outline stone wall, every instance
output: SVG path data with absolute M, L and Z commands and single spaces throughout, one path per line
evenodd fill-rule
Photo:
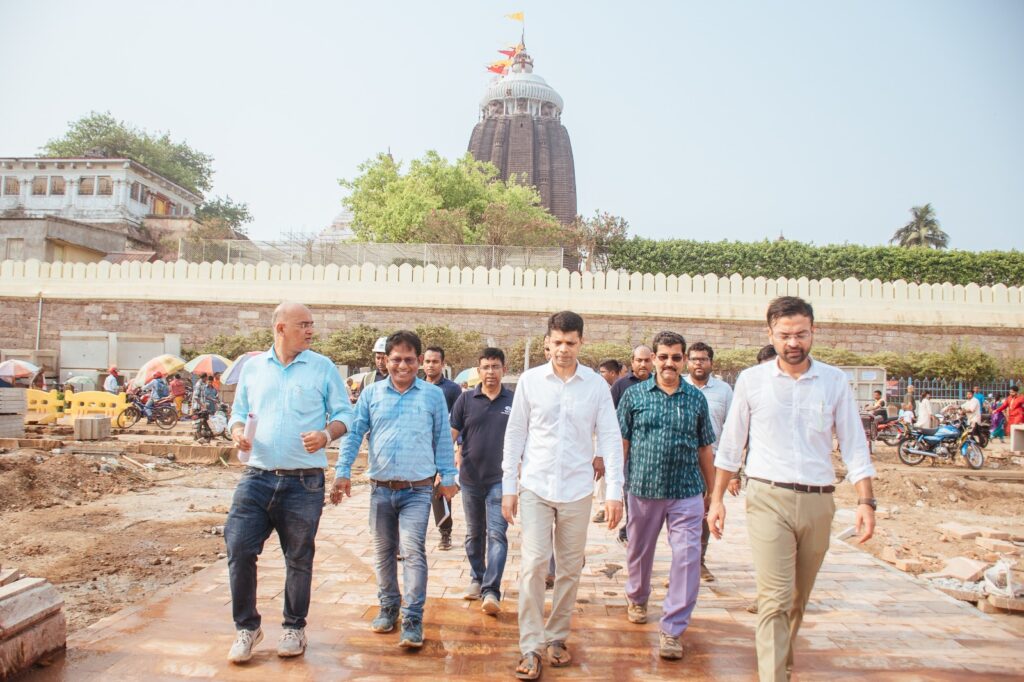
M 185 303 L 169 301 L 122 300 L 87 302 L 66 299 L 44 300 L 41 331 L 41 348 L 59 348 L 59 330 L 92 331 L 116 331 L 130 333 L 181 333 L 183 347 L 196 346 L 219 334 L 234 334 L 269 328 L 274 304 Z M 504 347 L 522 338 L 543 333 L 547 315 L 555 309 L 539 312 L 499 313 L 481 310 L 459 310 L 312 305 L 319 335 L 359 324 L 370 324 L 386 331 L 426 324 L 444 324 L 460 330 L 477 331 Z M 990 329 L 944 326 L 918 327 L 841 324 L 821 323 L 815 344 L 842 347 L 858 352 L 930 350 L 945 350 L 953 342 L 967 342 L 1000 357 L 1024 357 L 1024 335 L 1018 330 Z M 637 343 L 649 341 L 654 332 L 664 329 L 679 331 L 690 341 L 704 340 L 715 348 L 757 348 L 766 343 L 765 324 L 759 321 L 651 317 L 640 314 L 628 317 L 586 314 L 586 340 Z M 4 299 L 0 308 L 0 348 L 31 348 L 35 344 L 37 299 Z
M 757 347 L 765 343 L 764 314 L 769 301 L 780 295 L 799 295 L 814 303 L 819 330 L 817 343 L 863 351 L 945 350 L 954 341 L 966 341 L 996 355 L 1024 357 L 1024 292 L 1018 287 L 843 280 L 777 279 L 625 273 L 575 273 L 506 267 L 499 270 L 400 266 L 292 266 L 180 262 L 71 264 L 3 261 L 0 265 L 0 344 L 5 347 L 34 347 L 38 299 L 43 299 L 41 347 L 56 348 L 60 330 L 181 333 L 183 346 L 195 345 L 215 335 L 239 333 L 269 327 L 271 309 L 282 300 L 302 301 L 314 309 L 320 334 L 364 322 L 387 330 L 424 324 L 441 324 L 479 332 L 501 344 L 542 332 L 546 316 L 557 309 L 572 309 L 586 317 L 588 341 L 646 342 L 654 331 L 668 328 L 681 331 L 691 340 L 703 339 L 719 348 Z

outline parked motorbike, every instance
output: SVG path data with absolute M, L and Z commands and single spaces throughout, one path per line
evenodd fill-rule
M 887 417 L 878 421 L 876 417 L 877 433 L 876 439 L 881 441 L 890 446 L 896 446 L 908 435 L 908 425 L 902 420 L 897 417 Z
M 916 466 L 929 457 L 951 461 L 959 454 L 963 456 L 968 466 L 974 469 L 981 469 L 984 463 L 984 455 L 976 434 L 977 427 L 969 427 L 962 413 L 947 417 L 936 429 L 926 429 L 910 428 L 906 439 L 899 443 L 898 456 L 905 464 Z
M 226 440 L 231 439 L 227 429 L 228 419 L 228 406 L 220 401 L 217 405 L 218 410 L 211 415 L 209 409 L 200 409 L 196 414 L 194 421 L 194 436 L 197 441 L 209 441 L 219 438 Z

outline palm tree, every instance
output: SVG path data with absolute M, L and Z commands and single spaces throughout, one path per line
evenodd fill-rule
M 902 247 L 921 247 L 939 249 L 943 249 L 948 246 L 949 236 L 941 229 L 932 205 L 928 203 L 922 206 L 916 206 L 911 209 L 913 219 L 895 232 L 889 243 L 897 243 Z

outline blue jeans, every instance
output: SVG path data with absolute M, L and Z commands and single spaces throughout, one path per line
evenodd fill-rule
M 502 485 L 500 481 L 491 485 L 462 485 L 461 492 L 467 530 L 465 546 L 470 566 L 471 581 L 481 584 L 481 595 L 492 594 L 500 600 L 501 596 L 501 583 L 508 550 L 506 533 L 508 525 L 501 513 Z
M 257 558 L 272 530 L 277 530 L 286 565 L 286 577 L 282 626 L 289 628 L 304 628 L 309 608 L 313 560 L 315 551 L 315 538 L 324 504 L 325 490 L 324 473 L 298 476 L 279 476 L 271 472 L 247 467 L 236 488 L 230 512 L 225 525 L 224 534 L 227 551 L 233 615 L 236 629 L 254 630 L 261 626 L 261 617 L 257 609 Z
M 375 551 L 375 570 L 378 587 L 378 596 L 381 607 L 396 607 L 402 604 L 402 595 L 398 586 L 396 553 L 400 552 L 403 557 L 403 584 L 406 590 L 405 603 L 401 609 L 403 619 L 422 621 L 428 574 L 425 552 L 425 538 L 430 514 L 433 489 L 431 485 L 396 490 L 372 484 L 369 523 Z

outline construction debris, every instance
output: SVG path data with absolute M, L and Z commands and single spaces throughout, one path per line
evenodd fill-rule
M 43 657 L 63 649 L 66 645 L 66 620 L 62 610 L 63 600 L 55 588 L 43 578 L 23 578 L 0 587 L 0 679 L 9 679 L 26 670 Z

